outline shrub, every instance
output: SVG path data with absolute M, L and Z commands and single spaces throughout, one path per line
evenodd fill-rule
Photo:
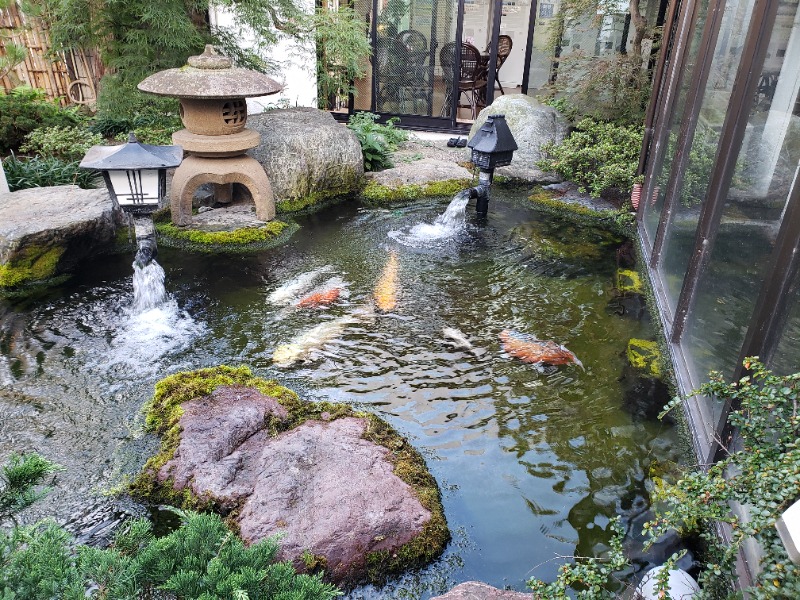
M 182 526 L 165 536 L 156 538 L 149 522 L 143 519 L 131 520 L 118 531 L 110 548 L 102 549 L 79 545 L 73 548 L 74 542 L 66 531 L 51 521 L 45 521 L 29 527 L 20 527 L 14 522 L 10 529 L 0 529 L 0 597 L 6 599 L 49 600 L 53 598 L 76 600 L 90 596 L 110 600 L 161 597 L 212 600 L 235 598 L 291 598 L 297 600 L 328 600 L 340 594 L 334 586 L 322 582 L 320 576 L 298 575 L 289 562 L 276 562 L 277 544 L 273 538 L 246 547 L 217 515 L 177 511 L 182 520 Z M 12 456 L 2 471 L 2 487 L 0 491 L 0 519 L 8 519 L 43 495 L 47 490 L 38 490 L 46 476 L 59 468 L 35 453 L 24 457 Z
M 91 146 L 102 144 L 103 140 L 102 136 L 91 132 L 87 128 L 74 126 L 60 127 L 56 126 L 36 129 L 27 135 L 24 144 L 20 146 L 20 151 L 45 157 L 53 157 L 68 161 L 80 161 Z
M 599 196 L 602 192 L 615 188 L 624 194 L 629 194 L 636 179 L 636 172 L 643 135 L 642 127 L 620 126 L 584 117 L 577 125 L 576 130 L 560 145 L 546 144 L 541 148 L 547 157 L 537 162 L 537 167 L 547 171 L 554 171 L 566 179 L 577 183 L 582 191 L 588 191 L 595 196 Z
M 67 161 L 53 157 L 18 158 L 11 156 L 2 161 L 3 166 L 8 184 L 11 191 L 15 191 L 35 187 L 43 187 L 74 184 L 84 189 L 99 187 L 99 177 L 96 172 L 79 168 L 79 161 Z
M 376 171 L 392 167 L 391 152 L 397 150 L 399 144 L 407 140 L 408 136 L 406 132 L 395 127 L 395 123 L 399 122 L 399 118 L 392 118 L 384 125 L 377 123 L 378 115 L 366 112 L 360 112 L 350 116 L 347 127 L 354 132 L 361 146 L 366 171 Z
M 25 86 L 13 89 L 9 94 L 0 93 L 0 154 L 19 150 L 27 135 L 36 129 L 46 127 L 66 127 L 78 125 L 84 121 L 84 117 L 74 108 L 62 108 L 56 102 L 47 100 L 44 91 Z

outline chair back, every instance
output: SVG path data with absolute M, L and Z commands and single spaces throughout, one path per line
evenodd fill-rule
M 497 64 L 496 68 L 498 71 L 509 55 L 513 46 L 513 39 L 509 36 L 504 34 L 499 36 L 498 41 Z
M 401 32 L 397 36 L 398 41 L 405 46 L 409 54 L 424 53 L 428 51 L 428 43 L 425 35 L 418 31 L 414 30 L 406 30 Z
M 478 81 L 485 76 L 485 66 L 482 59 L 480 51 L 474 46 L 468 43 L 461 44 L 461 60 L 460 79 L 464 82 L 474 82 Z

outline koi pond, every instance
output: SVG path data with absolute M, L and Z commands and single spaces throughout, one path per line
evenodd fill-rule
M 67 283 L 33 299 L 0 301 L 0 456 L 33 449 L 62 465 L 49 498 L 37 504 L 27 519 L 52 515 L 84 536 L 113 522 L 120 506 L 107 492 L 121 487 L 157 447 L 157 440 L 143 431 L 142 406 L 152 395 L 155 382 L 170 373 L 221 364 L 249 365 L 257 376 L 275 379 L 307 398 L 346 402 L 384 417 L 421 452 L 438 482 L 453 539 L 440 559 L 381 588 L 361 587 L 348 593 L 350 599 L 401 597 L 428 598 L 468 579 L 523 591 L 531 575 L 551 582 L 567 556 L 602 554 L 609 536 L 608 521 L 619 514 L 634 546 L 648 505 L 648 476 L 652 463 L 679 459 L 676 430 L 652 416 L 662 399 L 628 365 L 626 350 L 630 338 L 654 339 L 653 327 L 645 311 L 624 309 L 615 287 L 622 239 L 603 231 L 581 227 L 536 211 L 522 193 L 494 188 L 487 221 L 479 224 L 468 206 L 465 223 L 437 220 L 449 205 L 446 197 L 384 210 L 347 202 L 298 220 L 301 227 L 285 246 L 245 256 L 196 254 L 161 247 L 158 261 L 165 273 L 166 296 L 135 307 L 130 255 L 97 257 Z M 528 364 L 504 353 L 499 335 L 504 331 L 563 344 L 582 362 L 555 366 Z M 340 293 L 328 307 L 298 307 L 289 295 L 316 277 L 316 286 L 333 279 Z M 396 307 L 367 315 L 377 283 L 393 260 Z M 328 323 L 328 336 L 317 347 L 304 333 Z M 276 348 L 295 344 L 296 352 L 278 364 L 272 361 Z

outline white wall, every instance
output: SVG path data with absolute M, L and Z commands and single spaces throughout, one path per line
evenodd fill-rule
M 315 67 L 316 56 L 314 47 L 305 47 L 293 40 L 285 37 L 272 47 L 264 58 L 278 65 L 278 71 L 269 75 L 284 85 L 282 92 L 267 96 L 247 99 L 249 114 L 262 112 L 266 107 L 285 104 L 292 106 L 302 106 L 317 107 L 316 98 L 317 92 Z M 238 31 L 242 30 L 241 25 L 235 23 L 232 15 L 227 9 L 211 6 L 209 10 L 211 25 Z M 253 32 L 245 29 L 240 37 L 242 48 L 254 48 L 254 37 Z M 313 10 L 313 2 L 305 0 L 307 10 Z

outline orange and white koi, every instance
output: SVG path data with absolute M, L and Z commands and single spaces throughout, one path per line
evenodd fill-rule
M 562 365 L 574 363 L 584 368 L 581 362 L 575 354 L 562 345 L 550 340 L 539 340 L 534 336 L 504 329 L 499 335 L 503 350 L 508 354 L 526 363 L 537 364 Z
M 304 297 L 297 302 L 296 306 L 302 308 L 315 308 L 328 306 L 337 300 L 340 297 L 342 289 L 338 287 L 334 287 L 312 293 Z
M 392 251 L 388 259 L 381 276 L 375 287 L 373 295 L 377 309 L 381 312 L 388 312 L 396 308 L 397 302 L 398 261 L 396 252 Z

